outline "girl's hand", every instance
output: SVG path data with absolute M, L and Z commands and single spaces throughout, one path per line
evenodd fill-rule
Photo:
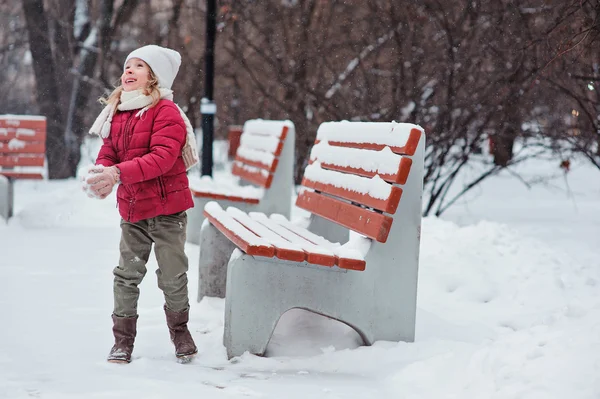
M 88 196 L 103 199 L 107 197 L 111 193 L 114 186 L 116 184 L 120 181 L 120 172 L 118 168 L 114 166 L 108 167 L 106 168 L 101 165 L 97 165 L 97 166 L 90 168 L 88 175 L 85 179 L 84 189 L 88 194 Z

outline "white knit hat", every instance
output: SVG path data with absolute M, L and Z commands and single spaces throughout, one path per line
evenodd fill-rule
M 139 58 L 148 64 L 158 79 L 159 87 L 170 89 L 181 65 L 181 56 L 177 51 L 167 48 L 154 45 L 146 45 L 148 46 L 141 47 L 131 52 L 127 57 L 124 64 L 124 68 L 128 60 L 132 58 Z

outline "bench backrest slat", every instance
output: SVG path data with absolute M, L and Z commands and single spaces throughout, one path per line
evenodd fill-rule
M 41 142 L 15 142 L 14 140 L 8 142 L 0 141 L 0 154 L 45 154 L 45 144 Z
M 366 177 L 373 177 L 377 175 L 384 180 L 392 183 L 405 184 L 412 164 L 412 159 L 392 152 L 388 146 L 378 150 L 379 153 L 371 157 L 370 162 L 365 162 L 362 158 L 365 154 L 364 149 L 335 146 L 329 144 L 328 142 L 319 141 L 312 147 L 309 163 L 320 162 L 322 168 L 327 169 L 336 170 L 342 172 L 351 173 Z
M 237 156 L 236 160 L 242 163 L 259 168 L 263 168 L 272 172 L 276 169 L 278 160 L 273 153 L 266 152 L 244 147 L 240 147 L 237 152 Z
M 44 166 L 44 162 L 45 158 L 44 154 L 30 154 L 8 155 L 4 155 L 0 154 L 0 166 L 6 167 L 27 166 L 36 167 L 40 167 Z
M 305 190 L 298 195 L 296 205 L 305 210 L 348 228 L 380 242 L 385 242 L 387 238 L 393 219 L 389 216 L 362 208 L 335 198 L 324 195 L 311 191 Z
M 0 139 L 4 142 L 8 142 L 12 140 L 16 140 L 24 142 L 39 142 L 44 143 L 46 138 L 46 133 L 45 128 L 36 129 L 22 128 L 0 127 Z
M 244 124 L 243 131 L 240 138 L 240 142 L 232 168 L 232 174 L 261 187 L 269 188 L 272 182 L 274 174 L 279 163 L 279 157 L 281 154 L 288 130 L 291 125 L 288 121 L 271 121 L 258 119 L 248 121 Z
M 402 185 L 406 183 L 412 164 L 410 156 L 414 154 L 423 133 L 420 127 L 410 124 L 394 123 L 326 122 L 319 127 L 316 143 L 311 151 L 310 162 L 306 169 L 302 184 L 303 188 L 297 199 L 296 205 L 319 216 L 380 242 L 386 241 L 397 209 L 402 198 Z
M 307 166 L 302 183 L 303 186 L 311 188 L 315 190 L 323 192 L 391 214 L 395 213 L 402 194 L 402 189 L 391 185 L 381 179 L 374 178 L 372 179 L 352 174 L 347 174 L 331 170 L 323 169 L 316 164 Z M 335 185 L 328 183 L 335 180 Z M 357 192 L 356 188 L 360 188 Z
M 270 188 L 274 174 L 270 174 L 267 170 L 248 165 L 234 160 L 232 167 L 232 174 L 240 177 L 247 181 L 255 184 L 262 187 L 266 188 Z
M 346 122 L 335 122 L 323 123 L 319 128 L 316 139 L 319 141 L 326 141 L 331 145 L 379 151 L 388 146 L 394 153 L 412 156 L 415 152 L 422 134 L 422 129 L 416 125 L 401 123 Z M 371 126 L 378 123 L 381 126 L 375 127 Z M 331 124 L 339 124 L 338 127 Z

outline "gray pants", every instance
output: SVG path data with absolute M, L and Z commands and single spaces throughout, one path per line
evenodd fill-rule
M 137 315 L 137 307 L 139 295 L 138 285 L 142 282 L 147 270 L 146 265 L 148 261 L 153 243 L 158 266 L 156 270 L 158 285 L 163 292 L 166 304 L 169 309 L 176 312 L 180 312 L 189 308 L 188 292 L 187 283 L 188 260 L 184 250 L 186 235 L 187 216 L 184 211 L 176 214 L 159 216 L 134 223 L 121 220 L 120 260 L 119 265 L 113 270 L 114 278 L 114 314 L 123 317 L 129 317 Z

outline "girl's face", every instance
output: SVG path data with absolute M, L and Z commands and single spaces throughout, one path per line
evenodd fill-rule
M 148 85 L 150 74 L 150 67 L 142 60 L 138 58 L 131 58 L 126 63 L 124 71 L 121 77 L 121 83 L 124 91 L 126 92 L 144 88 Z

